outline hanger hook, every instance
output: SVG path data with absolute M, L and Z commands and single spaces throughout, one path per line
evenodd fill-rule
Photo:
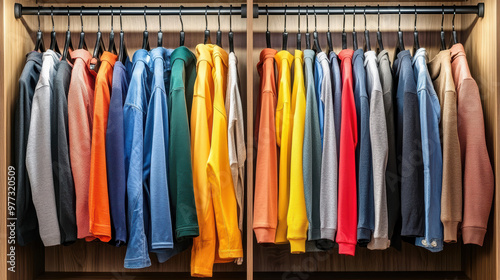
M 398 6 L 399 11 L 398 12 L 398 32 L 402 31 L 401 30 L 400 26 L 401 18 L 401 12 L 400 3 Z
M 220 31 L 220 15 L 222 7 L 223 6 L 219 6 L 218 15 L 218 31 Z
M 160 29 L 162 29 L 161 26 L 161 15 L 162 17 L 161 10 L 161 5 L 159 5 L 159 32 L 163 31 Z
M 122 7 L 120 4 L 120 31 L 123 32 L 122 25 Z
M 313 8 L 315 23 L 315 32 L 317 32 L 317 17 L 315 7 L 313 4 Z
M 81 6 L 80 14 L 81 26 L 81 32 L 83 32 L 83 16 L 82 18 L 83 12 L 83 6 Z
M 38 6 L 38 10 L 37 14 L 38 20 L 38 32 L 42 31 L 40 29 L 40 6 Z M 83 29 L 83 26 L 82 27 Z
M 229 31 L 232 32 L 232 5 L 230 5 L 230 17 L 229 21 L 230 25 Z
M 70 31 L 70 13 L 69 6 L 67 6 L 68 12 L 68 31 Z
M 269 16 L 268 9 L 268 5 L 266 5 L 266 19 L 267 17 L 266 26 L 266 32 L 270 31 L 269 30 L 268 28 L 269 22 Z
M 329 5 L 327 5 L 327 15 L 328 19 L 327 17 L 328 27 L 328 32 L 330 32 L 330 14 Z
M 444 14 L 445 16 L 444 9 L 444 4 L 442 4 L 442 15 L 441 28 L 441 32 L 443 32 L 444 28 L 443 30 L 444 18 Z
M 377 31 L 380 32 L 380 7 L 381 6 L 377 5 L 377 9 L 378 23 Z
M 309 33 L 308 22 L 308 18 L 309 14 L 308 5 L 306 5 L 306 33 Z
M 452 25 L 452 30 L 455 31 L 455 24 L 454 24 L 456 12 L 456 5 L 453 5 L 453 10 L 454 8 L 453 12 Z
M 52 27 L 52 31 L 55 31 L 55 27 L 53 17 L 53 6 L 51 6 L 51 15 Z
M 356 5 L 354 5 L 353 12 L 353 32 L 355 32 L 355 26 L 356 12 Z
M 286 23 L 287 9 L 287 5 L 285 5 L 284 18 L 284 33 L 286 33 Z
M 179 17 L 181 25 L 181 31 L 184 31 L 183 27 L 182 12 L 183 5 L 180 5 L 179 10 Z
M 98 6 L 97 17 L 98 15 L 98 32 L 100 32 L 100 7 L 102 6 Z
M 346 13 L 345 12 L 346 5 L 344 5 L 343 10 L 343 26 L 342 33 L 345 33 L 345 17 Z
M 414 5 L 415 13 L 414 29 L 414 32 L 417 32 L 417 9 L 416 5 Z
M 147 6 L 144 6 L 144 15 L 145 27 L 145 31 L 147 31 L 147 25 L 146 12 Z
M 205 31 L 209 30 L 208 29 L 208 18 L 207 20 L 208 8 L 209 7 L 207 4 L 205 11 L 205 18 L 206 26 Z
M 111 33 L 113 33 L 114 21 L 114 17 L 113 8 L 110 4 L 111 19 Z
M 300 9 L 300 5 L 298 5 L 298 33 L 300 33 L 300 15 L 301 17 Z
M 364 24 L 365 32 L 367 30 L 367 26 L 366 15 L 366 7 L 365 5 L 363 13 L 364 19 Z

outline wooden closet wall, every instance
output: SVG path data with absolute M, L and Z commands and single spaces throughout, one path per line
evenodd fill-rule
M 246 118 L 247 148 L 246 225 L 244 242 L 245 262 L 242 266 L 231 264 L 217 264 L 214 268 L 214 279 L 327 279 L 349 277 L 360 279 L 428 279 L 499 279 L 500 245 L 500 194 L 496 192 L 484 247 L 458 244 L 446 244 L 443 253 L 434 253 L 404 243 L 401 253 L 391 248 L 385 251 L 373 251 L 357 248 L 355 257 L 341 256 L 335 248 L 332 252 L 291 255 L 287 246 L 265 247 L 256 243 L 252 228 L 254 167 L 255 151 L 253 140 L 253 121 L 257 102 L 259 77 L 256 68 L 260 52 L 265 46 L 265 15 L 243 19 L 238 15 L 233 15 L 233 29 L 235 33 L 235 48 L 242 90 L 242 99 Z M 317 6 L 369 5 L 376 6 L 379 2 L 347 1 L 319 2 L 291 0 L 285 2 L 273 0 L 259 1 L 203 1 L 164 2 L 155 0 L 145 4 L 139 1 L 109 0 L 105 3 L 96 0 L 76 2 L 70 1 L 1 0 L 0 13 L 3 19 L 0 23 L 0 111 L 2 115 L 0 122 L 0 179 L 3 190 L 0 194 L 0 219 L 3 225 L 7 224 L 7 167 L 14 164 L 12 145 L 13 120 L 18 91 L 18 80 L 25 62 L 25 55 L 34 47 L 34 35 L 37 29 L 37 16 L 25 16 L 16 20 L 13 13 L 14 2 L 29 6 L 82 6 L 159 6 L 199 6 L 238 5 L 245 3 L 251 8 L 253 4 Z M 7 272 L 7 228 L 0 226 L 0 279 L 133 279 L 180 279 L 189 278 L 190 252 L 185 252 L 162 264 L 158 264 L 152 255 L 152 267 L 140 270 L 127 270 L 122 267 L 126 248 L 115 248 L 106 244 L 78 242 L 70 246 L 43 247 L 41 243 L 16 248 L 16 273 Z M 483 104 L 488 148 L 495 172 L 499 175 L 498 84 L 499 80 L 497 47 L 500 31 L 497 20 L 500 8 L 496 0 L 440 1 L 417 2 L 408 0 L 400 1 L 388 0 L 380 5 L 474 5 L 480 2 L 485 2 L 485 15 L 482 19 L 474 15 L 457 15 L 455 21 L 460 41 L 464 44 L 471 71 L 479 86 Z M 419 15 L 417 25 L 421 46 L 426 48 L 431 59 L 439 50 L 440 15 Z M 144 23 L 143 16 L 127 17 L 122 18 L 129 54 L 140 48 Z M 186 35 L 186 46 L 192 50 L 202 41 L 205 22 L 203 16 L 183 16 Z M 397 15 L 381 15 L 380 27 L 384 37 L 384 45 L 390 52 L 391 62 L 396 41 Z M 163 45 L 174 49 L 178 44 L 179 18 L 175 16 L 162 16 Z M 283 16 L 270 16 L 269 22 L 273 48 L 281 50 L 281 33 L 283 29 Z M 330 26 L 333 36 L 334 51 L 340 51 L 342 16 L 330 16 Z M 404 32 L 406 49 L 411 49 L 414 15 L 402 15 L 401 27 Z M 84 17 L 84 27 L 89 48 L 93 47 L 97 25 L 96 17 Z M 295 49 L 295 33 L 297 29 L 297 15 L 288 15 L 289 51 Z M 157 46 L 158 16 L 147 16 L 151 47 Z M 64 33 L 67 27 L 67 18 L 57 15 L 54 19 L 60 47 L 64 42 Z M 325 33 L 327 29 L 326 15 L 318 15 L 318 30 L 322 47 L 326 48 Z M 364 16 L 360 14 L 355 17 L 359 46 L 363 45 Z M 367 26 L 371 33 L 373 48 L 377 24 L 377 15 L 367 15 Z M 41 16 L 41 26 L 47 44 L 51 27 L 50 16 Z M 78 41 L 80 17 L 71 16 L 71 27 L 74 42 Z M 101 27 L 106 43 L 110 27 L 110 16 L 101 16 Z M 221 29 L 223 33 L 223 46 L 227 47 L 228 16 L 221 16 Z M 352 15 L 346 15 L 346 31 L 348 35 L 348 47 L 352 47 Z M 213 42 L 217 26 L 217 16 L 208 16 Z M 452 15 L 445 15 L 447 43 L 450 35 Z M 309 30 L 314 31 L 314 18 L 310 9 Z M 301 16 L 301 32 L 306 33 L 305 15 Z M 119 16 L 114 17 L 114 31 L 119 30 Z

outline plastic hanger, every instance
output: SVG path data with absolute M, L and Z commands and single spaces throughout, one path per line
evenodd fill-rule
M 233 52 L 234 54 L 234 34 L 232 30 L 232 5 L 230 5 L 230 12 L 229 25 L 230 23 L 228 35 L 229 47 L 230 53 Z
M 80 40 L 79 42 L 78 49 L 83 49 L 87 50 L 88 49 L 87 46 L 85 39 L 85 33 L 83 29 L 83 16 L 82 18 L 83 10 L 83 6 L 81 6 L 80 16 L 81 24 Z
M 210 31 L 208 28 L 208 21 L 207 17 L 208 9 L 209 6 L 207 4 L 205 12 L 205 17 L 206 27 L 204 33 L 204 44 L 211 44 Z
M 317 28 L 317 17 L 315 7 L 313 4 L 314 19 L 315 21 L 315 28 L 313 34 L 313 50 L 315 50 L 317 52 L 322 52 L 322 50 L 319 43 Z
M 355 29 L 356 10 L 356 5 L 355 4 L 353 11 L 353 30 L 352 34 L 353 42 L 353 50 L 358 50 L 357 33 Z
M 56 35 L 54 22 L 53 17 L 53 6 L 51 6 L 51 12 L 52 28 L 51 37 L 51 41 L 49 49 L 50 49 L 58 53 L 60 53 L 60 50 L 58 46 L 57 41 Z
M 298 24 L 297 41 L 297 50 L 301 50 L 301 40 L 300 23 L 300 15 L 301 17 L 300 10 L 300 5 L 298 5 Z
M 330 15 L 329 4 L 327 7 L 328 21 L 327 19 L 328 25 L 328 29 L 326 34 L 328 47 L 328 53 L 332 51 L 333 51 L 333 47 L 331 34 L 330 29 Z
M 37 51 L 44 52 L 45 50 L 44 42 L 43 37 L 43 33 L 41 32 L 40 25 L 40 6 L 38 6 L 38 14 L 37 12 L 38 20 L 38 30 L 36 34 L 36 39 L 34 51 Z
M 98 29 L 96 37 L 96 41 L 94 49 L 93 56 L 95 58 L 99 58 L 101 55 L 105 50 L 105 48 L 104 43 L 102 38 L 102 34 L 100 30 L 100 5 L 98 8 L 98 14 L 97 18 L 98 22 Z
M 286 31 L 286 21 L 287 9 L 287 5 L 285 5 L 284 16 L 284 29 L 282 35 L 282 50 L 287 50 L 287 45 L 288 33 Z
M 216 33 L 216 45 L 220 47 L 222 47 L 222 41 L 221 43 L 222 37 L 222 33 L 220 29 L 220 14 L 222 6 L 219 6 L 218 15 L 218 29 Z
M 382 35 L 382 34 L 380 31 L 380 9 L 379 5 L 377 5 L 378 13 L 378 19 L 377 36 L 377 41 L 376 50 L 377 54 L 381 52 L 380 51 L 384 50 Z
M 180 4 L 179 11 L 179 17 L 181 26 L 181 30 L 179 34 L 180 35 L 180 39 L 179 44 L 180 46 L 184 46 L 185 36 L 185 34 L 183 26 L 182 14 L 182 10 L 183 6 L 181 5 Z
M 163 34 L 161 28 L 161 4 L 159 7 L 159 29 L 157 39 L 157 47 L 162 47 L 163 45 Z
M 117 54 L 116 45 L 115 47 L 114 32 L 113 26 L 114 20 L 113 8 L 114 7 L 110 6 L 111 10 L 111 29 L 109 37 L 109 42 L 108 51 L 114 53 L 112 54 Z
M 124 32 L 122 26 L 122 6 L 120 6 L 120 42 L 118 59 L 124 64 L 125 64 L 125 60 L 127 59 L 128 55 L 127 50 L 125 45 L 124 36 Z
M 306 49 L 311 49 L 310 40 L 310 36 L 308 23 L 309 15 L 308 11 L 308 7 L 306 4 L 306 31 L 305 35 L 306 43 Z
M 441 30 L 440 34 L 441 46 L 441 50 L 445 50 L 446 49 L 445 40 L 445 34 L 443 26 L 444 22 L 444 3 L 442 6 L 442 13 Z
M 365 26 L 364 35 L 364 44 L 363 48 L 365 52 L 371 50 L 370 39 L 369 32 L 367 28 L 366 11 L 366 7 L 365 7 L 363 15 L 364 17 L 364 28 Z
M 414 56 L 416 52 L 419 48 L 420 48 L 418 35 L 417 26 L 417 9 L 415 4 L 415 14 L 414 29 L 414 33 L 413 31 L 414 36 L 413 53 Z
M 345 11 L 346 5 L 344 5 L 343 10 L 343 21 L 342 38 L 342 50 L 347 49 L 347 36 L 345 30 Z
M 452 27 L 452 34 L 450 42 L 450 49 L 454 44 L 458 44 L 457 33 L 455 30 L 455 24 L 454 24 L 456 12 L 456 7 L 457 6 L 453 5 L 454 11 L 453 10 Z
M 398 24 L 398 28 L 397 37 L 398 35 L 396 46 L 394 55 L 396 59 L 397 54 L 402 51 L 405 50 L 403 38 L 403 33 L 401 30 L 400 26 L 401 18 L 401 14 L 400 5 L 398 5 L 399 10 L 398 15 L 399 15 Z
M 148 51 L 150 50 L 149 39 L 149 35 L 147 29 L 147 23 L 146 12 L 147 6 L 144 6 L 144 13 L 145 29 L 143 33 L 143 38 L 142 49 L 144 49 Z
M 266 19 L 267 17 L 266 26 L 266 46 L 267 48 L 271 48 L 271 34 L 268 27 L 269 25 L 269 18 L 268 7 L 266 4 Z
M 71 38 L 70 23 L 70 17 L 69 6 L 67 6 L 68 12 L 68 28 L 66 32 L 66 35 L 64 48 L 62 56 L 62 61 L 66 60 L 68 56 L 69 50 L 73 51 L 74 48 L 73 47 Z

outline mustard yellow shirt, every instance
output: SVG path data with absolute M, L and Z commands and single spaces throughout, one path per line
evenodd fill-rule
M 303 68 L 303 52 L 299 50 L 295 50 L 294 59 L 294 77 L 292 95 L 292 103 L 293 125 L 291 149 L 290 186 L 290 194 L 287 220 L 288 228 L 287 237 L 290 243 L 291 253 L 297 254 L 305 252 L 305 245 L 307 237 L 308 223 L 304 193 L 303 174 L 303 150 L 306 102 Z
M 278 209 L 278 223 L 276 233 L 275 243 L 279 244 L 288 243 L 287 234 L 287 219 L 289 200 L 291 151 L 292 129 L 292 123 L 293 117 L 291 111 L 291 66 L 293 61 L 293 57 L 287 50 L 282 50 L 276 54 L 275 59 L 277 63 L 279 75 L 279 81 L 278 100 L 276 112 L 276 131 L 277 143 L 280 148 L 279 171 Z

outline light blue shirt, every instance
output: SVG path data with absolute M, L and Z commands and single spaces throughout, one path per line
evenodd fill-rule
M 427 54 L 425 48 L 419 48 L 413 58 L 413 67 L 415 78 L 417 82 L 417 92 L 419 104 L 422 147 L 423 162 L 424 168 L 424 193 L 425 215 L 425 236 L 416 239 L 416 245 L 423 247 L 433 252 L 440 252 L 443 248 L 443 226 L 440 219 L 441 207 L 442 173 L 443 164 L 439 130 L 440 114 L 440 107 L 439 100 L 434 89 L 427 67 Z
M 341 75 L 338 58 L 336 54 L 332 51 L 329 56 L 331 71 L 330 70 L 331 75 L 334 109 L 334 118 L 336 139 L 336 143 L 337 151 L 340 151 L 340 142 L 341 114 L 342 110 L 341 108 L 342 88 Z M 340 153 L 341 152 L 337 152 L 337 157 L 339 160 Z
M 146 50 L 141 49 L 136 51 L 133 57 L 133 62 L 132 75 L 124 106 L 125 159 L 125 169 L 127 184 L 127 224 L 129 231 L 129 236 L 127 249 L 124 264 L 125 268 L 142 268 L 151 266 L 151 262 L 148 254 L 148 242 L 146 238 L 145 232 L 147 217 L 144 212 L 144 204 L 147 200 L 144 195 L 143 190 L 144 181 L 143 183 L 144 130 L 148 106 L 147 105 L 150 95 L 150 89 L 152 74 L 149 67 L 150 57 Z
M 154 252 L 161 253 L 173 248 L 173 239 L 167 176 L 168 164 L 169 128 L 168 114 L 167 95 L 166 91 L 169 87 L 171 67 L 170 62 L 170 56 L 173 50 L 160 47 L 150 51 L 150 69 L 153 74 L 151 86 L 151 95 L 149 99 L 147 110 L 144 134 L 144 152 L 143 171 L 144 189 L 147 193 L 146 200 L 147 198 L 148 208 L 145 207 L 145 213 L 149 212 L 146 217 L 149 218 L 149 225 L 147 225 L 149 251 Z
M 318 110 L 319 124 L 321 139 L 321 146 L 323 146 L 324 130 L 324 105 L 322 101 L 321 100 L 321 91 L 323 76 L 323 71 L 320 60 L 318 58 L 316 54 L 315 58 L 314 69 L 314 81 Z

